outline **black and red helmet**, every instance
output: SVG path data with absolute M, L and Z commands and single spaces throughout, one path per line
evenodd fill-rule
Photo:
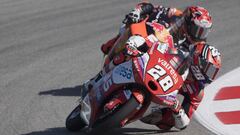
M 193 40 L 199 40 L 197 41 L 205 40 L 207 38 L 208 34 L 210 31 L 212 27 L 212 18 L 209 13 L 205 8 L 198 6 L 189 6 L 185 11 L 185 18 L 187 27 L 187 31 L 190 36 Z

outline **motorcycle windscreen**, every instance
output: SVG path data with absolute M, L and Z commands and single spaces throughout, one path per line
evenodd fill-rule
M 149 58 L 149 60 L 147 64 L 146 64 L 144 76 L 144 82 L 150 92 L 155 95 L 165 95 L 171 93 L 176 90 L 179 90 L 181 87 L 183 83 L 183 81 L 182 77 L 178 74 L 173 67 L 165 57 L 163 53 L 158 49 L 157 50 L 158 46 L 153 46 L 153 48 L 148 52 Z

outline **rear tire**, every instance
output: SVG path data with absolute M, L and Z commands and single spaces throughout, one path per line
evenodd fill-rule
M 93 127 L 93 133 L 104 131 L 109 131 L 110 129 L 119 128 L 121 127 L 121 125 L 120 123 L 132 112 L 136 109 L 139 105 L 138 101 L 133 97 L 131 97 L 127 103 L 120 106 L 111 114 L 104 119 L 100 121 L 96 122 L 96 123 Z
M 66 120 L 66 124 L 65 122 L 66 127 L 69 131 L 74 132 L 78 131 L 84 128 L 86 125 L 82 118 L 81 118 L 80 114 L 81 108 L 80 110 L 80 105 L 78 105 L 69 115 Z

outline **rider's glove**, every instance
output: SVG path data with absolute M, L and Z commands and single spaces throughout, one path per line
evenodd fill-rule
M 141 46 L 145 43 L 145 39 L 143 37 L 136 35 L 135 36 L 131 36 L 126 43 L 125 49 L 125 53 L 126 55 L 135 56 L 139 56 L 143 53 L 137 49 L 137 48 Z
M 140 8 L 136 8 L 133 10 L 128 14 L 126 16 L 123 22 L 123 23 L 127 24 L 125 23 L 133 24 L 131 23 L 136 23 L 140 22 L 141 18 L 141 9 Z
M 179 100 L 177 99 L 176 98 L 173 102 L 173 103 L 170 107 L 175 114 L 179 113 L 180 108 L 181 110 L 181 105 Z

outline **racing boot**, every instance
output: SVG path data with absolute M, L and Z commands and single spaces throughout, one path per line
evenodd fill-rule
M 187 115 L 183 109 L 181 109 L 177 112 L 179 113 L 173 113 L 173 115 L 175 122 L 175 128 L 182 130 L 184 129 L 189 125 L 190 121 L 189 117 Z

